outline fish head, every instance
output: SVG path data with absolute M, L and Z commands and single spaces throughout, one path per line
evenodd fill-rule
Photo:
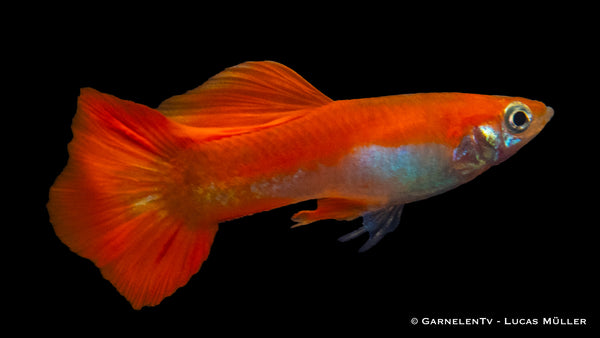
M 518 101 L 513 101 L 507 105 L 503 112 L 502 131 L 502 142 L 499 148 L 499 162 L 503 161 L 512 155 L 541 132 L 541 131 L 554 115 L 554 110 L 540 102 L 531 100 L 522 100 Z M 522 101 L 528 101 L 527 103 Z
M 513 155 L 526 144 L 539 134 L 555 113 L 553 109 L 538 101 L 521 98 L 501 97 L 493 97 L 494 103 L 486 106 L 486 111 L 482 112 L 487 117 L 476 124 L 469 127 L 467 133 L 462 138 L 458 146 L 454 149 L 453 156 L 455 167 L 465 175 L 476 175 L 493 165 L 497 165 Z

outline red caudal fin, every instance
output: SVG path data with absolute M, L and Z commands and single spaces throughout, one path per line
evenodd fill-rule
M 73 140 L 69 145 L 69 162 L 50 190 L 48 209 L 57 236 L 76 253 L 93 261 L 100 269 L 102 273 L 131 304 L 135 309 L 156 305 L 188 281 L 207 257 L 217 229 L 217 222 L 209 222 L 196 215 L 186 214 L 180 203 L 184 198 L 168 174 L 174 170 L 172 160 L 176 154 L 194 143 L 176 130 L 179 126 L 155 110 L 89 89 L 82 89 L 77 112 L 73 122 Z

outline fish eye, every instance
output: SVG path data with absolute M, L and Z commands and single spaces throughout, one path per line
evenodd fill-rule
M 505 112 L 505 123 L 508 129 L 513 133 L 519 133 L 524 131 L 528 128 L 531 123 L 532 119 L 532 115 L 530 109 L 524 104 L 520 102 L 513 102 L 506 107 Z

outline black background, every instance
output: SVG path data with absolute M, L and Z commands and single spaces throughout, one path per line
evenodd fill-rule
M 20 121 L 29 124 L 26 168 L 35 168 L 35 175 L 28 177 L 23 201 L 28 210 L 18 222 L 27 226 L 27 240 L 20 244 L 16 295 L 19 306 L 13 313 L 22 318 L 53 318 L 58 329 L 80 319 L 99 329 L 122 323 L 151 328 L 160 325 L 196 328 L 199 333 L 210 328 L 239 332 L 339 331 L 386 332 L 398 336 L 412 330 L 434 330 L 409 324 L 412 317 L 439 317 L 538 318 L 549 316 L 588 318 L 588 329 L 596 324 L 591 307 L 596 301 L 596 238 L 592 233 L 596 226 L 595 131 L 598 122 L 595 66 L 590 22 L 571 19 L 581 9 L 534 9 L 497 8 L 466 14 L 456 7 L 399 11 L 384 8 L 356 13 L 280 10 L 267 20 L 249 13 L 254 9 L 226 10 L 203 9 L 184 14 L 187 10 L 150 14 L 120 14 L 117 7 L 90 18 L 85 10 L 47 31 L 41 29 L 29 52 L 35 72 L 26 87 L 32 95 L 28 116 Z M 222 224 L 209 257 L 189 283 L 156 307 L 134 311 L 91 262 L 72 253 L 54 234 L 45 207 L 49 188 L 66 163 L 71 124 L 80 87 L 88 87 L 153 107 L 167 98 L 193 88 L 225 68 L 249 60 L 274 60 L 289 66 L 333 100 L 419 92 L 451 91 L 520 96 L 539 100 L 554 108 L 555 116 L 539 136 L 510 159 L 456 190 L 406 206 L 399 228 L 366 253 L 357 253 L 365 238 L 342 244 L 335 239 L 360 226 L 360 219 L 353 222 L 324 221 L 293 230 L 290 218 L 297 211 L 317 206 L 314 200 Z

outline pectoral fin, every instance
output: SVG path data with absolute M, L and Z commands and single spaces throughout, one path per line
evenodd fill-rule
M 401 205 L 393 205 L 374 211 L 365 213 L 363 216 L 363 226 L 360 228 L 350 233 L 339 238 L 338 241 L 345 242 L 355 238 L 366 232 L 369 232 L 369 238 L 365 244 L 359 249 L 359 252 L 363 252 L 368 250 L 378 243 L 385 235 L 393 231 L 397 228 L 404 205 L 400 204 Z

